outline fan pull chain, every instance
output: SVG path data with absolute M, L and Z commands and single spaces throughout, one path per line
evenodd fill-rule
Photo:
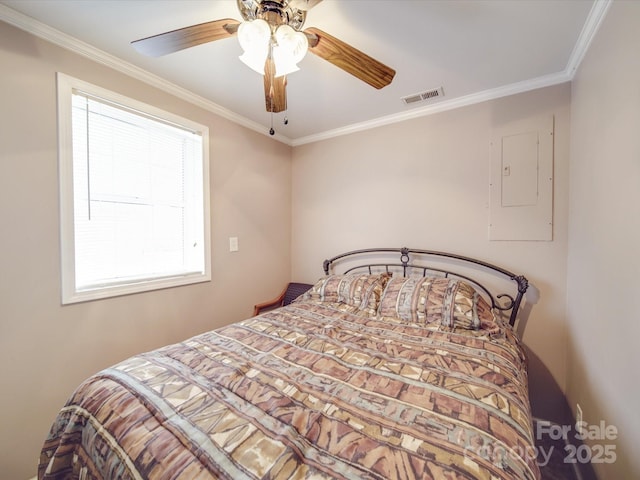
M 275 133 L 273 126 L 273 119 L 274 101 L 274 97 L 275 93 L 274 91 L 275 69 L 275 65 L 272 65 L 273 71 L 270 71 L 269 76 L 269 95 L 270 109 L 269 107 L 270 115 L 270 128 L 269 133 L 272 137 Z M 273 44 L 274 40 L 272 35 L 271 41 L 269 45 L 269 51 L 268 58 L 273 59 Z
M 272 137 L 275 133 L 275 131 L 273 127 L 273 109 L 274 111 L 273 105 L 273 101 L 274 93 L 273 84 L 274 78 L 271 74 L 270 79 L 270 96 L 269 94 L 270 100 L 270 119 L 271 121 L 269 133 Z

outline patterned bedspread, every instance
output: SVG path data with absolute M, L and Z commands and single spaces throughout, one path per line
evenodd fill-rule
M 42 449 L 38 475 L 39 479 L 317 479 L 330 478 L 359 479 L 468 478 L 489 479 L 540 478 L 532 446 L 533 441 L 524 354 L 508 327 L 490 331 L 455 329 L 350 313 L 334 303 L 302 301 L 185 341 L 133 357 L 88 379 L 78 388 L 60 412 Z

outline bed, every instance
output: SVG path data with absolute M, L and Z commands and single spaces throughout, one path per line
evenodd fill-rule
M 325 274 L 305 293 L 288 305 L 153 351 L 139 354 L 90 377 L 79 386 L 60 411 L 42 447 L 38 471 L 38 479 L 394 479 L 540 479 L 536 461 L 527 383 L 526 356 L 513 328 L 528 285 L 526 278 L 482 261 L 445 252 L 400 248 L 356 250 L 324 261 Z M 508 284 L 509 292 L 494 294 L 482 279 L 487 272 Z

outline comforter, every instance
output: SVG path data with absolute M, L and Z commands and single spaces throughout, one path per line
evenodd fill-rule
M 439 325 L 410 323 L 397 318 L 363 315 L 344 310 L 339 304 L 306 300 L 126 360 L 91 377 L 79 386 L 59 413 L 43 446 L 38 472 L 39 479 L 81 478 L 86 479 L 413 479 L 424 478 L 539 479 L 534 452 L 525 355 L 509 326 L 483 330 L 444 328 Z

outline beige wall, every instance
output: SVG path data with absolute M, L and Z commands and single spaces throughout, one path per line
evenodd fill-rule
M 640 382 L 640 314 L 637 289 L 640 285 L 640 79 L 640 2 L 614 1 L 574 79 L 572 106 L 570 212 L 568 282 L 568 376 L 567 393 L 571 406 L 580 403 L 585 421 L 592 425 L 603 421 L 618 428 L 619 436 L 615 442 L 605 439 L 593 440 L 593 444 L 615 444 L 617 459 L 615 463 L 593 464 L 601 479 L 623 479 L 640 478 Z
M 568 188 L 570 84 L 552 87 L 295 148 L 293 154 L 292 251 L 293 279 L 311 281 L 321 276 L 323 259 L 348 250 L 369 247 L 408 247 L 450 251 L 483 259 L 527 276 L 532 285 L 528 301 L 536 301 L 523 338 L 530 349 L 531 375 L 531 392 L 536 414 L 545 418 L 558 418 L 563 409 L 563 390 L 566 378 L 565 349 L 565 316 Z M 506 125 L 538 115 L 555 115 L 554 240 L 549 242 L 492 242 L 488 240 L 489 188 L 492 134 Z
M 40 448 L 57 410 L 83 378 L 130 355 L 176 341 L 250 315 L 254 303 L 276 295 L 290 277 L 290 232 L 291 148 L 236 125 L 160 91 L 59 48 L 0 22 L 0 277 L 0 477 L 7 479 L 25 479 L 34 476 Z M 59 235 L 55 75 L 56 70 L 203 123 L 210 127 L 211 149 L 212 282 L 62 307 L 60 301 Z M 240 252 L 228 253 L 228 236 L 239 236 Z

